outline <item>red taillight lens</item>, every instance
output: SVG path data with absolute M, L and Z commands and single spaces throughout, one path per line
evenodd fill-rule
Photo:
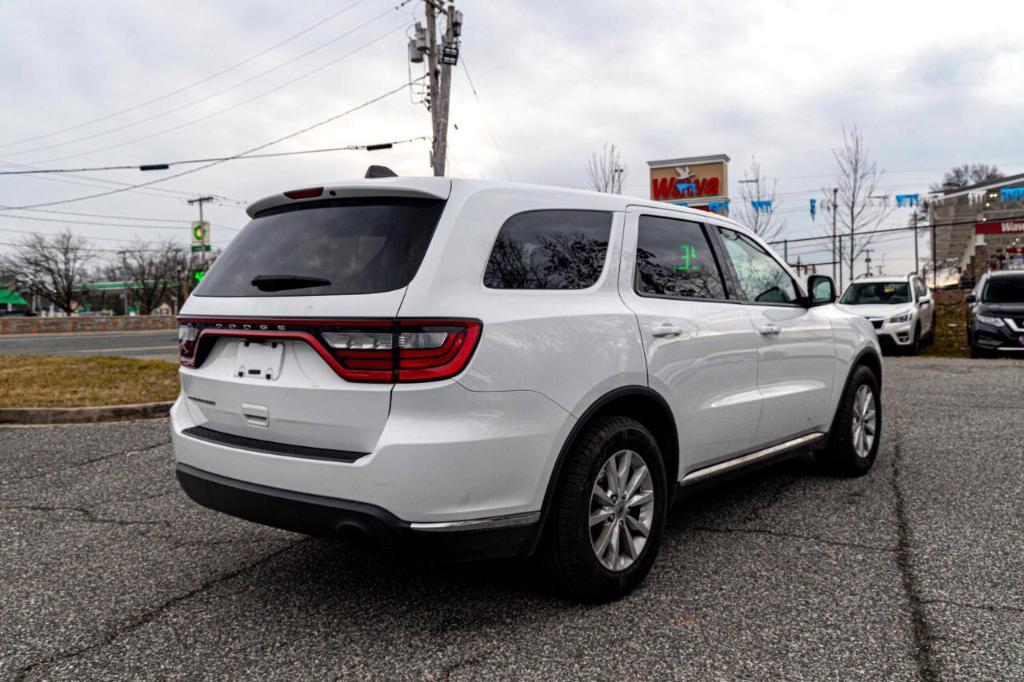
M 220 319 L 189 318 L 179 327 L 180 363 L 188 367 L 200 367 L 217 337 L 225 336 L 259 339 L 292 339 L 309 343 L 344 380 L 355 382 L 393 383 L 434 381 L 453 377 L 465 369 L 479 341 L 482 325 L 479 321 L 459 319 L 374 320 L 360 321 L 338 320 L 314 320 Z
M 190 324 L 180 324 L 178 328 L 179 354 L 179 360 L 182 365 L 191 366 L 194 364 L 195 354 L 195 345 L 198 331 L 196 327 Z
M 414 382 L 438 380 L 454 376 L 464 369 L 476 346 L 481 326 L 479 322 L 466 320 L 400 320 L 387 331 L 361 329 L 355 323 L 352 329 L 323 332 L 322 337 L 343 368 L 341 375 L 351 381 L 386 382 Z
M 431 381 L 448 378 L 456 375 L 464 369 L 473 353 L 479 339 L 481 327 L 480 322 L 463 320 L 429 321 L 404 320 L 399 322 L 397 382 Z

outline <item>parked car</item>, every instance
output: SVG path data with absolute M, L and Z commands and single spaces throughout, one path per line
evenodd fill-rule
M 868 321 L 837 309 L 832 279 L 814 274 L 803 282 L 760 238 L 716 214 L 627 197 L 556 188 L 440 178 L 387 178 L 346 182 L 269 196 L 248 207 L 252 219 L 211 268 L 180 313 L 181 394 L 170 413 L 178 479 L 189 496 L 202 505 L 260 523 L 312 534 L 362 533 L 391 548 L 458 558 L 540 555 L 560 589 L 580 600 L 599 601 L 623 596 L 643 579 L 658 553 L 668 508 L 680 492 L 732 472 L 810 451 L 839 475 L 866 474 L 877 455 L 881 430 L 882 363 L 876 337 Z
M 966 300 L 969 305 L 967 340 L 972 358 L 993 356 L 998 354 L 1024 355 L 1024 271 L 993 271 L 981 276 L 973 293 L 967 295 Z
M 917 355 L 923 345 L 930 344 L 934 338 L 936 318 L 935 305 L 931 291 L 921 278 L 914 273 L 903 277 L 880 276 L 859 278 L 848 286 L 839 301 L 841 307 L 852 313 L 865 317 L 875 329 L 883 348 L 901 350 L 911 355 Z

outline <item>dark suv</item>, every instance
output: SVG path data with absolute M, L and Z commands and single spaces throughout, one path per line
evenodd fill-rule
M 1018 354 L 1024 357 L 1024 271 L 995 271 L 984 275 L 973 292 L 967 296 L 966 301 L 970 306 L 967 339 L 972 358 L 984 357 L 1000 354 Z

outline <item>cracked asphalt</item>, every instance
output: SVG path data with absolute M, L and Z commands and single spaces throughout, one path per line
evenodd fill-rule
M 232 519 L 193 505 L 176 486 L 166 420 L 116 424 L 0 429 L 0 679 L 253 678 L 288 679 L 672 678 L 677 679 L 1024 679 L 1024 362 L 894 358 L 886 360 L 885 435 L 879 461 L 864 479 L 839 480 L 820 475 L 809 461 L 797 460 L 729 482 L 687 500 L 672 511 L 660 558 L 642 588 L 614 605 L 570 605 L 548 591 L 527 562 L 446 565 L 393 560 L 361 546 L 304 537 Z

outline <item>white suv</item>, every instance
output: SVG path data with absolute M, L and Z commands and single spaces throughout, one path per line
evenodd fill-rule
M 862 315 L 873 325 L 880 340 L 887 347 L 902 350 L 912 355 L 917 355 L 923 345 L 929 345 L 934 339 L 936 315 L 934 301 L 930 290 L 918 275 L 912 274 L 903 277 L 879 276 L 858 278 L 848 286 L 839 301 L 840 307 L 854 314 Z
M 389 177 L 287 192 L 256 201 L 248 210 L 253 219 L 218 259 L 180 313 L 182 391 L 171 412 L 178 480 L 190 497 L 207 507 L 273 526 L 326 536 L 358 531 L 384 544 L 452 558 L 541 555 L 558 587 L 581 600 L 618 598 L 640 582 L 655 559 L 669 506 L 679 493 L 723 474 L 810 450 L 841 475 L 867 473 L 880 446 L 882 365 L 877 340 L 868 321 L 836 309 L 832 279 L 816 275 L 803 282 L 755 235 L 718 215 L 627 197 L 556 188 L 447 179 Z

